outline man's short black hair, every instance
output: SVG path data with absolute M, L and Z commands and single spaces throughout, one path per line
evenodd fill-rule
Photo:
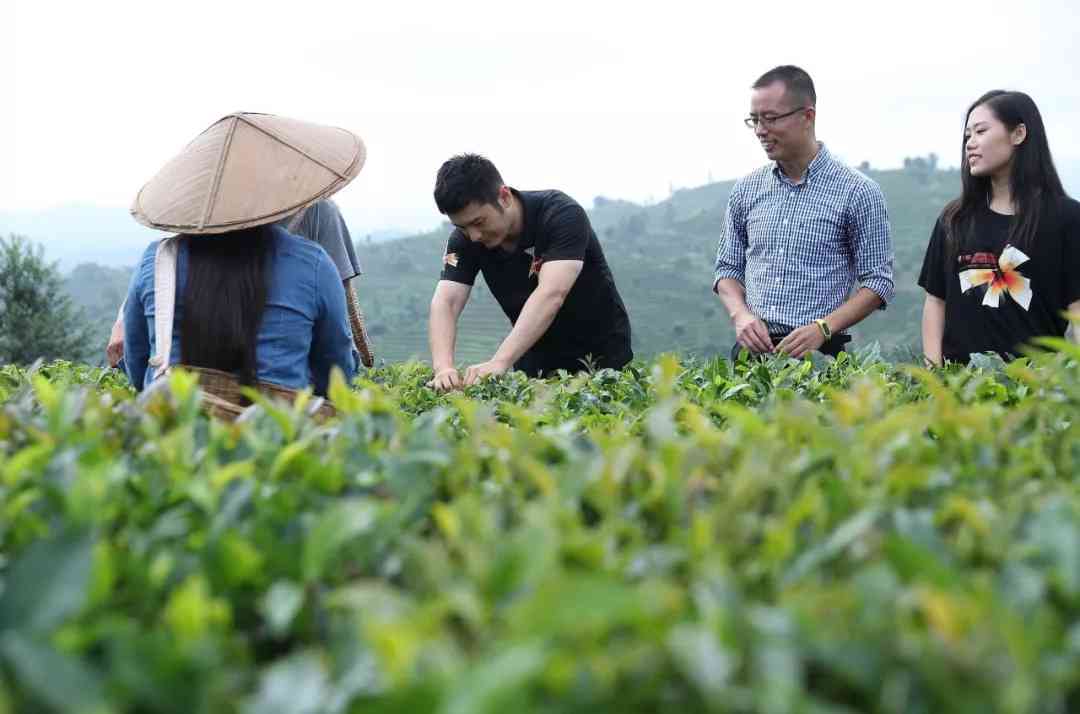
M 499 190 L 504 184 L 503 179 L 493 163 L 482 155 L 465 153 L 457 155 L 444 162 L 438 171 L 434 193 L 434 198 L 439 211 L 445 215 L 457 213 L 473 202 L 480 204 L 492 204 L 498 207 Z
M 754 82 L 752 89 L 761 89 L 771 85 L 776 82 L 782 82 L 786 89 L 785 95 L 792 99 L 794 104 L 800 104 L 807 107 L 816 106 L 816 93 L 812 79 L 806 71 L 794 65 L 783 65 L 774 68 L 765 73 Z

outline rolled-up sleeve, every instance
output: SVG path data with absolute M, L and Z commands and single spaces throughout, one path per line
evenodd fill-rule
M 745 273 L 747 244 L 746 219 L 742 198 L 743 190 L 743 181 L 738 181 L 730 193 L 724 219 L 722 234 L 719 241 L 714 268 L 712 290 L 716 292 L 719 281 L 723 279 L 733 279 L 745 284 Z
M 886 201 L 880 187 L 872 181 L 865 181 L 852 194 L 849 216 L 849 232 L 856 273 L 861 286 L 873 291 L 882 301 L 881 310 L 892 300 L 894 295 L 894 256 Z
M 337 270 L 328 256 L 320 251 L 319 261 L 317 269 L 318 313 L 314 324 L 310 363 L 315 392 L 320 395 L 325 395 L 328 387 L 330 371 L 335 364 L 342 369 L 347 382 L 351 383 L 356 374 L 358 361 L 347 312 L 345 291 Z
M 302 220 L 299 230 L 300 234 L 319 243 L 326 251 L 334 263 L 343 282 L 358 276 L 362 273 L 348 228 L 336 204 L 331 199 L 324 199 L 310 207 Z

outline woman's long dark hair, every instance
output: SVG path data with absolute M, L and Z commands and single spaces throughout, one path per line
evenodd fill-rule
M 214 236 L 187 236 L 188 252 L 187 280 L 183 298 L 183 316 L 181 324 L 181 357 L 184 364 L 212 368 L 236 374 L 239 383 L 251 385 L 256 381 L 256 352 L 257 336 L 266 304 L 269 263 L 273 243 L 269 228 L 261 226 Z
M 971 112 L 979 106 L 986 106 L 1010 132 L 1023 123 L 1026 128 L 1026 139 L 1014 149 L 1010 174 L 1010 189 L 1015 208 L 1015 217 L 1010 228 L 1008 243 L 1021 248 L 1029 247 L 1034 240 L 1047 201 L 1065 196 L 1065 191 L 1053 162 L 1042 117 L 1034 101 L 1024 92 L 995 90 L 986 93 L 972 104 L 965 115 L 965 132 Z M 990 176 L 973 176 L 970 170 L 964 137 L 961 148 L 961 169 L 962 195 L 946 206 L 942 218 L 954 256 L 966 238 L 973 233 L 975 213 L 990 202 L 992 189 Z

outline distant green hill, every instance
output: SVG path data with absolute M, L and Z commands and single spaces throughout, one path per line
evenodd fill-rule
M 651 207 L 597 196 L 589 213 L 631 317 L 635 353 L 642 357 L 668 351 L 706 355 L 726 351 L 734 339 L 729 322 L 711 288 L 712 267 L 726 202 L 733 180 L 678 191 Z M 428 304 L 438 276 L 449 223 L 442 230 L 383 242 L 361 242 L 357 247 L 366 271 L 359 283 L 359 293 L 379 359 L 394 362 L 414 357 L 428 359 L 427 332 Z M 882 186 L 888 201 L 896 255 L 897 298 L 886 311 L 873 315 L 855 332 L 859 345 L 877 339 L 888 353 L 904 354 L 919 347 L 922 293 L 915 283 L 931 227 L 942 206 L 959 191 L 959 172 L 933 170 L 928 162 L 918 158 L 905 169 L 866 172 Z M 489 358 L 510 327 L 482 280 L 478 280 L 461 324 L 457 354 L 460 364 Z M 102 347 L 131 271 L 84 264 L 68 275 L 68 288 L 99 326 Z
M 733 180 L 677 191 L 665 201 L 648 206 L 596 197 L 590 216 L 631 317 L 635 353 L 644 357 L 668 350 L 706 355 L 728 350 L 734 338 L 729 322 L 711 288 L 713 263 L 728 194 Z M 888 201 L 896 256 L 897 297 L 887 310 L 871 316 L 855 333 L 859 344 L 877 340 L 888 353 L 903 354 L 918 349 L 923 293 L 915 284 L 932 224 L 943 206 L 959 189 L 959 172 L 932 170 L 924 160 L 916 160 L 907 169 L 866 172 L 881 185 Z M 427 308 L 441 265 L 441 258 L 449 226 L 441 231 L 359 248 L 367 271 L 360 284 L 360 299 L 366 309 L 379 356 L 389 361 L 428 356 L 426 337 Z M 459 330 L 458 359 L 463 363 L 481 360 L 491 355 L 510 325 L 479 279 Z
M 64 276 L 64 287 L 78 305 L 83 309 L 85 318 L 89 321 L 99 338 L 99 345 L 84 359 L 93 364 L 103 364 L 105 346 L 119 307 L 125 297 L 132 272 L 131 268 L 108 267 L 92 263 L 81 263 Z

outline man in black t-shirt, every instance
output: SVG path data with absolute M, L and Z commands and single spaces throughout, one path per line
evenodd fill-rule
M 446 243 L 441 276 L 431 303 L 429 334 L 435 376 L 431 385 L 443 391 L 473 384 L 484 376 L 501 374 L 513 367 L 536 377 L 560 369 L 583 370 L 587 358 L 594 366 L 620 368 L 632 359 L 629 319 L 596 236 L 582 207 L 560 191 L 518 191 L 505 185 L 495 166 L 483 156 L 467 154 L 453 157 L 439 169 L 434 195 L 437 205 L 456 227 Z M 489 361 L 468 367 L 463 377 L 453 365 L 458 317 L 466 305 L 477 273 L 481 272 L 489 288 L 514 327 Z

